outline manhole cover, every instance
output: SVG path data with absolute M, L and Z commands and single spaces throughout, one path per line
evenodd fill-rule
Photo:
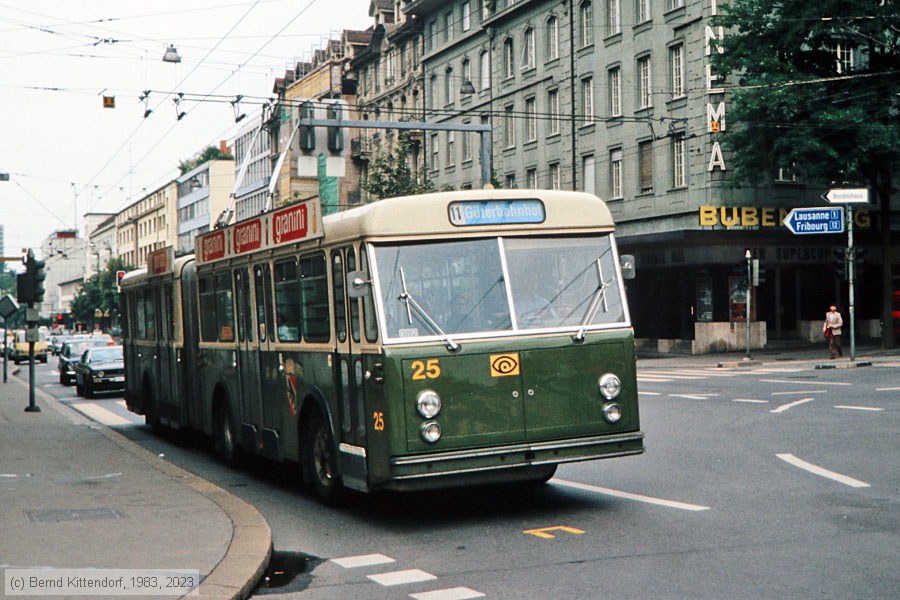
M 44 523 L 52 522 L 117 519 L 127 518 L 127 515 L 122 511 L 110 508 L 96 508 L 92 509 L 46 509 L 28 510 L 26 513 L 30 521 Z

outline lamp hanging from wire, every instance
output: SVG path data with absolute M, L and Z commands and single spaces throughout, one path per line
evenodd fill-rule
M 167 48 L 162 58 L 163 62 L 174 63 L 181 63 L 181 58 L 176 49 L 174 45 L 170 44 Z

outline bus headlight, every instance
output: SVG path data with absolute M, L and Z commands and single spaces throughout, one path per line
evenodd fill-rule
M 435 443 L 441 438 L 441 432 L 439 424 L 435 421 L 427 421 L 422 424 L 420 431 L 421 436 L 424 441 L 430 443 Z
M 622 409 L 617 403 L 609 402 L 603 405 L 602 409 L 604 417 L 611 424 L 618 422 L 622 416 Z
M 416 404 L 417 411 L 423 418 L 430 419 L 436 416 L 440 411 L 442 406 L 440 397 L 437 393 L 431 390 L 423 390 L 417 395 Z
M 614 400 L 620 393 L 622 388 L 620 379 L 614 374 L 608 373 L 603 375 L 602 375 L 598 381 L 599 390 L 602 396 L 608 400 Z

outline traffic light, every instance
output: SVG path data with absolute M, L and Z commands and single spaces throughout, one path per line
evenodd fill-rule
M 17 298 L 19 302 L 26 303 L 38 303 L 43 302 L 45 292 L 44 283 L 46 276 L 44 269 L 45 265 L 45 261 L 36 259 L 32 249 L 28 249 L 25 262 L 26 271 L 17 275 Z
M 848 275 L 846 249 L 842 248 L 834 249 L 835 260 L 833 262 L 834 267 L 837 274 L 841 279 L 847 279 Z
M 116 283 L 118 291 L 120 291 L 122 279 L 123 279 L 126 273 L 126 271 L 122 270 L 118 270 L 116 273 Z
M 299 137 L 299 148 L 303 151 L 309 152 L 315 150 L 316 141 L 315 137 L 315 128 L 310 125 L 300 125 L 298 133 Z M 302 103 L 300 107 L 300 119 L 314 119 L 313 103 L 307 101 Z
M 342 152 L 344 148 L 344 144 L 342 126 L 327 126 L 327 145 L 329 150 L 336 153 Z M 330 104 L 327 109 L 327 119 L 340 121 L 342 118 L 343 105 L 339 104 Z

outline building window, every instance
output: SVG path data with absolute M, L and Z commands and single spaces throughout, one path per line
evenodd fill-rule
M 607 34 L 609 36 L 621 33 L 621 21 L 620 0 L 607 0 L 606 24 Z
M 637 24 L 643 23 L 650 20 L 652 16 L 651 11 L 650 0 L 636 0 L 636 8 Z
M 585 125 L 593 123 L 594 112 L 593 91 L 593 77 L 586 77 L 581 80 L 581 91 L 582 113 Z
M 511 148 L 515 147 L 516 142 L 515 129 L 514 104 L 509 104 L 504 107 L 504 121 L 505 143 L 505 148 Z
M 653 191 L 653 166 L 652 145 L 652 141 L 646 141 L 638 144 L 639 178 L 639 193 L 649 193 Z
M 446 161 L 447 166 L 450 167 L 455 165 L 455 131 L 447 131 L 446 134 L 446 154 L 447 158 Z
M 621 98 L 622 89 L 621 88 L 621 71 L 619 67 L 609 69 L 608 76 L 609 116 L 614 117 L 622 115 Z
M 535 64 L 535 33 L 533 28 L 529 27 L 524 31 L 524 41 L 522 61 L 522 69 L 534 68 Z
M 461 132 L 461 140 L 462 158 L 463 162 L 471 161 L 472 159 L 471 137 L 471 132 Z
M 515 174 L 509 173 L 511 174 L 506 174 L 505 178 L 504 187 L 508 189 L 514 189 L 518 187 L 516 183 L 516 179 Z
M 537 171 L 534 167 L 526 170 L 526 189 L 538 189 L 537 180 Z
M 444 99 L 446 105 L 452 104 L 455 100 L 455 81 L 452 68 L 448 68 L 445 72 L 445 81 L 444 90 L 445 94 Z
M 835 48 L 836 62 L 836 71 L 840 74 L 847 74 L 851 72 L 853 68 L 854 58 L 854 49 L 846 44 L 837 44 Z
M 534 97 L 525 99 L 525 108 L 526 142 L 536 141 L 537 137 L 537 126 L 536 101 Z
M 582 158 L 582 170 L 584 178 L 583 188 L 585 192 L 594 194 L 596 189 L 595 160 L 593 155 L 587 155 Z
M 514 47 L 513 40 L 508 38 L 503 42 L 504 56 L 504 74 L 505 78 L 513 78 L 515 70 L 514 59 Z
M 491 76 L 490 75 L 490 57 L 489 52 L 485 51 L 480 54 L 480 90 L 488 90 L 490 87 Z
M 560 167 L 559 163 L 550 163 L 548 173 L 548 188 L 550 189 L 557 190 L 561 189 Z
M 429 80 L 429 91 L 428 89 L 430 104 L 432 109 L 435 109 L 439 107 L 437 77 L 436 75 L 432 75 Z
M 470 60 L 467 58 L 462 61 L 462 84 L 465 84 L 467 82 L 472 83 L 471 66 Z
M 672 153 L 673 175 L 673 187 L 680 188 L 686 187 L 686 170 L 687 148 L 684 134 L 678 134 L 672 138 Z
M 672 99 L 684 97 L 685 93 L 685 87 L 684 83 L 685 79 L 684 48 L 683 44 L 679 44 L 669 48 L 670 62 L 672 95 Z
M 445 13 L 444 18 L 445 42 L 449 42 L 453 37 L 453 23 L 454 25 L 453 12 L 449 11 Z
M 609 198 L 622 198 L 622 148 L 618 148 L 609 151 Z
M 579 21 L 580 43 L 581 47 L 586 47 L 593 44 L 593 10 L 591 1 L 588 0 L 581 3 L 579 7 Z
M 684 6 L 684 0 L 667 0 L 669 10 L 673 10 Z
M 548 131 L 549 135 L 555 135 L 560 133 L 560 103 L 559 92 L 556 88 L 548 91 L 547 96 L 548 124 Z
M 437 20 L 428 22 L 428 48 L 433 49 L 438 47 L 437 26 Z M 375 79 L 378 79 L 377 74 Z
M 439 160 L 439 139 L 438 134 L 439 133 L 435 132 L 430 135 L 431 146 L 430 169 L 433 171 L 437 171 L 440 165 Z
M 639 109 L 648 108 L 652 106 L 652 96 L 651 63 L 650 56 L 645 56 L 638 59 L 637 63 L 638 71 L 638 87 Z
M 559 57 L 559 27 L 558 20 L 555 16 L 551 16 L 546 22 L 546 60 L 548 61 L 556 59 Z
M 471 27 L 471 10 L 470 3 L 471 2 L 467 1 L 462 3 L 462 31 L 468 31 Z

